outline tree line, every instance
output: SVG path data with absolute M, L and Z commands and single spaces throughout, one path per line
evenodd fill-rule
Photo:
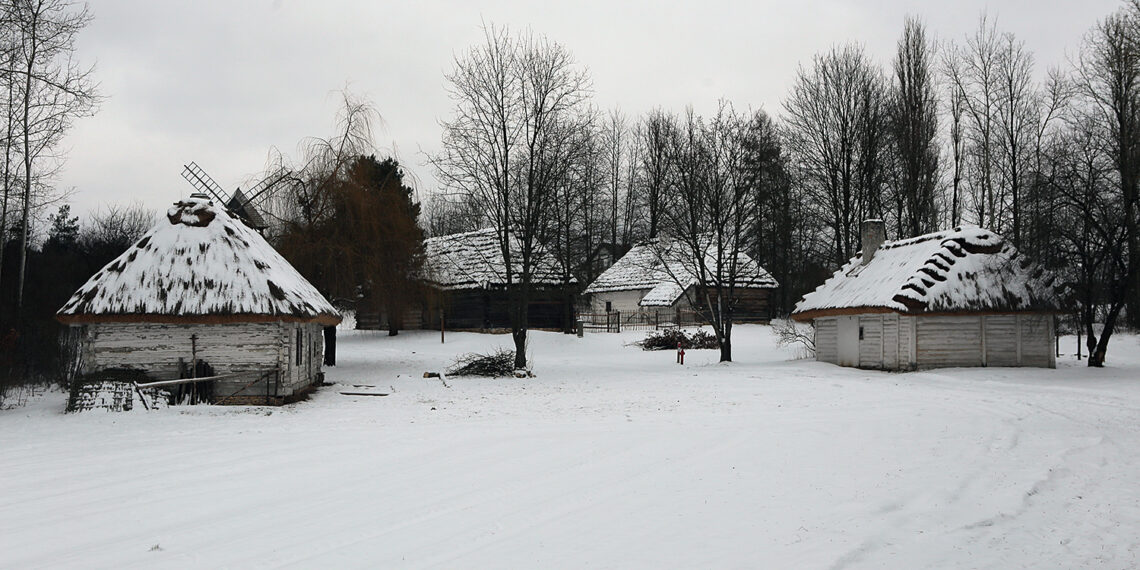
M 78 277 L 89 264 L 105 258 L 106 236 L 98 237 L 98 225 L 126 211 L 116 209 L 98 217 L 87 233 L 80 233 L 64 208 L 49 220 L 49 215 L 67 196 L 53 185 L 65 157 L 60 143 L 76 119 L 93 114 L 99 101 L 92 67 L 82 65 L 74 55 L 78 33 L 91 21 L 90 11 L 67 0 L 0 0 L 0 336 L 4 337 L 0 353 L 0 382 L 47 371 L 53 358 L 57 328 L 51 318 L 58 306 L 47 307 L 58 299 L 61 288 L 78 287 L 86 277 Z M 82 256 L 72 254 L 85 248 Z
M 446 80 L 455 111 L 441 122 L 443 150 L 431 159 L 443 186 L 426 203 L 424 227 L 431 236 L 495 226 L 505 260 L 517 269 L 516 365 L 525 365 L 526 303 L 535 256 L 540 249 L 556 254 L 568 283 L 588 284 L 601 270 L 596 257 L 659 238 L 684 246 L 726 360 L 731 359 L 731 284 L 740 252 L 754 257 L 782 283 L 773 310 L 786 315 L 798 300 L 859 250 L 859 222 L 870 217 L 885 220 L 890 238 L 905 238 L 965 224 L 990 228 L 1064 278 L 1066 296 L 1077 309 L 1071 320 L 1085 335 L 1092 366 L 1103 365 L 1109 338 L 1125 316 L 1132 327 L 1140 323 L 1140 234 L 1137 227 L 1137 189 L 1140 165 L 1140 0 L 1129 0 L 1084 35 L 1076 60 L 1041 71 L 1025 43 L 984 14 L 968 36 L 939 42 L 918 17 L 906 17 L 890 64 L 882 67 L 857 43 L 837 45 L 801 65 L 777 115 L 720 102 L 712 116 L 656 108 L 636 117 L 593 105 L 590 78 L 567 48 L 543 36 L 490 26 L 481 43 L 458 55 Z
M 601 259 L 648 240 L 665 242 L 699 280 L 692 301 L 707 310 L 725 361 L 731 359 L 732 285 L 745 253 L 767 268 L 782 284 L 771 304 L 782 315 L 859 249 L 859 221 L 881 217 L 895 239 L 968 223 L 991 228 L 1062 276 L 1095 366 L 1103 364 L 1109 340 L 1119 324 L 1140 320 L 1140 237 L 1136 208 L 1140 164 L 1140 0 L 1129 0 L 1087 32 L 1073 61 L 1042 71 L 1022 41 L 983 15 L 974 33 L 940 43 L 918 18 L 906 18 L 889 65 L 879 65 L 858 43 L 839 44 L 800 66 L 788 93 L 774 114 L 721 101 L 710 115 L 659 108 L 637 115 L 596 107 L 589 75 L 567 48 L 541 35 L 490 26 L 482 42 L 459 54 L 445 79 L 455 108 L 442 122 L 442 150 L 429 158 L 442 186 L 426 203 L 423 216 L 405 172 L 396 159 L 379 157 L 370 137 L 375 111 L 348 96 L 336 135 L 305 140 L 299 158 L 275 157 L 272 169 L 283 174 L 268 204 L 271 241 L 329 297 L 396 316 L 420 294 L 413 278 L 419 270 L 423 237 L 494 226 L 512 281 L 516 366 L 526 366 L 527 309 L 533 268 L 541 251 L 555 254 L 567 286 L 583 288 L 603 270 Z M 0 206 L 0 328 L 24 327 L 29 318 L 47 322 L 56 307 L 29 309 L 27 291 L 36 271 L 52 274 L 56 252 L 102 259 L 83 248 L 94 240 L 68 238 L 70 213 L 57 211 L 49 230 L 39 229 L 62 196 L 51 185 L 62 158 L 58 145 L 75 119 L 93 112 L 99 100 L 90 73 L 72 57 L 75 38 L 91 15 L 63 0 L 1 0 L 6 16 L 0 23 L 0 95 L 3 191 Z M 48 234 L 42 247 L 33 237 Z

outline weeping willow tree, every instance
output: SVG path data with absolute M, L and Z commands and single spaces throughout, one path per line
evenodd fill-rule
M 423 231 L 418 224 L 420 205 L 415 199 L 415 190 L 405 182 L 405 172 L 395 158 L 377 158 L 371 130 L 379 117 L 370 104 L 346 94 L 338 122 L 338 132 L 334 137 L 306 139 L 302 145 L 302 163 L 293 166 L 278 158 L 275 168 L 288 172 L 276 190 L 268 210 L 273 221 L 273 241 L 280 252 L 308 279 L 334 301 L 351 304 L 359 310 L 386 314 L 389 331 L 394 336 L 402 326 L 402 314 L 419 298 L 418 275 L 422 260 Z

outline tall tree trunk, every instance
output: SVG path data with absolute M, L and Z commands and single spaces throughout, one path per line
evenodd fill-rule
M 15 79 L 10 78 L 8 85 L 8 91 L 6 111 L 6 126 L 3 180 L 3 192 L 2 205 L 0 205 L 0 284 L 4 283 L 2 277 L 7 238 L 9 201 L 12 188 L 11 181 L 11 151 L 14 143 L 13 138 L 13 126 L 15 119 L 12 110 L 15 103 L 14 94 Z
M 37 35 L 39 27 L 37 19 L 34 15 L 30 28 L 31 36 L 29 40 L 30 51 L 25 68 L 25 89 L 23 95 L 22 124 L 22 130 L 24 162 L 24 178 L 23 207 L 21 229 L 21 244 L 16 309 L 18 320 L 23 318 L 23 297 L 28 249 L 30 218 L 32 177 L 32 154 L 30 150 L 30 105 L 33 71 L 38 49 Z

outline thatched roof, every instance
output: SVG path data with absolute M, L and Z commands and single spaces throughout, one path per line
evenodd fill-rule
M 677 301 L 686 290 L 698 282 L 692 263 L 685 263 L 686 256 L 677 243 L 664 240 L 652 240 L 634 247 L 585 289 L 584 293 L 589 294 L 620 291 L 649 290 L 638 303 L 642 306 L 670 306 Z M 771 289 L 779 286 L 774 278 L 748 255 L 740 252 L 734 287 L 745 289 Z M 705 262 L 707 267 L 716 266 L 711 259 Z
M 997 233 L 975 227 L 960 227 L 904 240 L 884 242 L 867 263 L 863 264 L 863 251 L 854 257 L 823 284 L 807 295 L 797 305 L 792 317 L 802 320 L 828 315 L 864 312 L 897 312 L 907 314 L 1002 312 L 1058 312 L 1060 305 L 1053 276 L 1021 254 Z
M 168 209 L 167 216 L 124 253 L 100 270 L 74 294 L 57 314 L 59 321 L 67 323 L 119 321 L 199 323 L 273 321 L 314 321 L 335 325 L 340 319 L 338 311 L 259 234 L 214 204 L 204 195 L 196 194 Z
M 503 254 L 495 229 L 484 229 L 476 231 L 429 238 L 424 241 L 424 280 L 443 290 L 482 289 L 506 286 L 507 276 Z M 543 248 L 537 246 L 531 274 L 531 283 L 539 285 L 560 285 L 564 282 L 556 259 Z M 518 256 L 521 246 L 516 236 L 511 232 L 512 248 L 512 283 L 521 282 L 521 260 Z

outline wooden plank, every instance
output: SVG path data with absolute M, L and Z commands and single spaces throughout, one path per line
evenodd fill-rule
M 816 357 L 818 361 L 837 363 L 838 359 L 837 331 L 837 320 L 834 318 L 815 319 L 815 335 Z
M 918 317 L 916 340 L 917 352 L 917 363 L 919 367 L 982 366 L 982 352 L 980 351 L 981 319 L 976 316 L 949 316 L 927 317 Z
M 215 381 L 239 378 L 253 376 L 261 376 L 273 370 L 261 370 L 257 371 L 242 372 L 195 378 L 190 378 L 142 383 L 136 385 L 141 388 L 153 388 L 208 381 Z

